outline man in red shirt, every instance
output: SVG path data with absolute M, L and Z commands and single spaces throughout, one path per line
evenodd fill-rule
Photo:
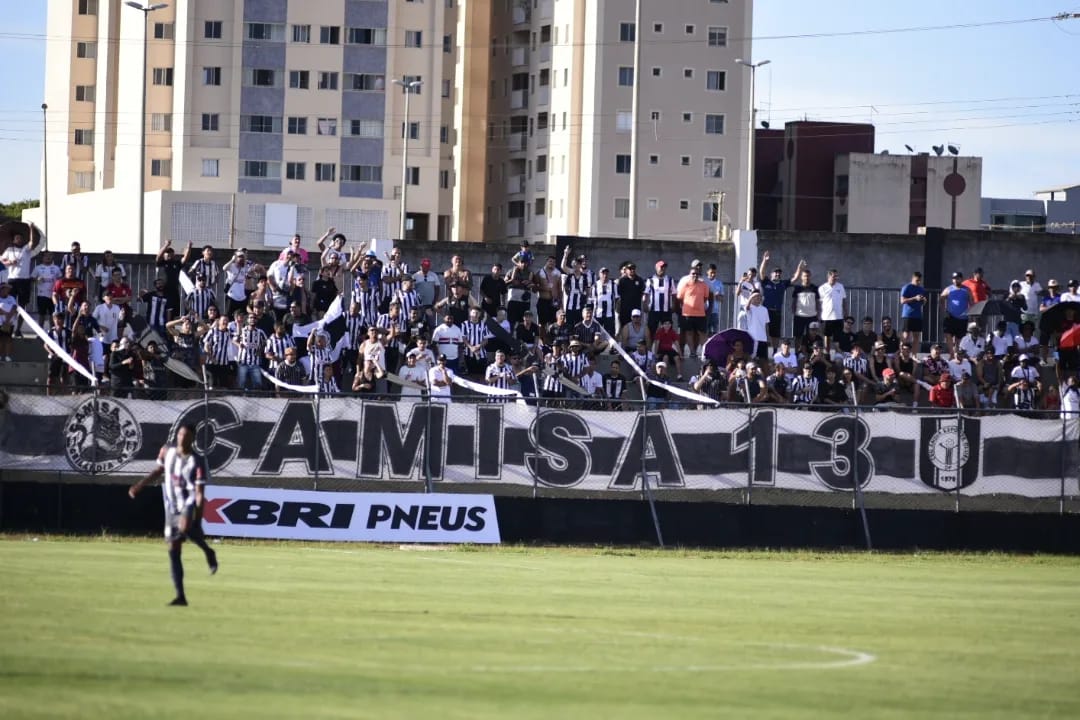
M 972 277 L 964 281 L 962 285 L 968 289 L 972 297 L 972 304 L 985 301 L 990 298 L 991 288 L 983 279 L 983 269 L 979 266 L 973 273 Z
M 677 296 L 681 306 L 680 328 L 681 332 L 681 341 L 684 345 L 688 345 L 688 352 L 691 356 L 696 355 L 699 347 L 705 341 L 706 327 L 706 314 L 710 290 L 710 285 L 701 280 L 701 266 L 699 264 L 692 267 L 687 281 L 678 289 Z M 681 381 L 681 368 L 679 373 Z
M 942 408 L 956 408 L 956 402 L 951 373 L 946 373 L 941 376 L 939 383 L 933 386 L 930 391 L 929 398 L 932 406 Z
M 133 295 L 130 285 L 124 282 L 120 269 L 112 270 L 111 281 L 107 286 L 103 294 L 111 294 L 113 302 L 122 306 L 130 303 Z
M 77 270 L 76 266 L 69 264 L 64 267 L 63 276 L 54 283 L 53 290 L 53 301 L 56 312 L 63 312 L 70 325 L 70 319 L 76 315 L 82 302 L 85 300 L 86 288 L 85 282 L 77 277 Z
M 673 329 L 671 318 L 663 318 L 654 335 L 653 353 L 658 360 L 674 363 L 677 375 L 677 380 L 683 380 L 682 367 L 679 343 L 679 333 Z

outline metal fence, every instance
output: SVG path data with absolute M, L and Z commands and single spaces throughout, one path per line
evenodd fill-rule
M 868 547 L 873 543 L 870 509 L 1006 512 L 1070 514 L 1080 511 L 1078 420 L 1055 413 L 915 409 L 902 407 L 798 407 L 738 404 L 706 407 L 696 403 L 568 399 L 498 402 L 472 397 L 456 397 L 450 402 L 393 395 L 276 397 L 272 394 L 173 390 L 167 400 L 153 401 L 110 397 L 95 390 L 80 396 L 47 397 L 14 391 L 0 420 L 1 480 L 34 479 L 103 483 L 127 481 L 151 468 L 157 449 L 183 422 L 195 425 L 197 447 L 211 458 L 219 484 L 339 491 L 485 492 L 530 497 L 622 498 L 650 503 L 658 542 L 663 543 L 663 530 L 656 514 L 656 500 L 846 508 L 859 510 Z M 31 419 L 45 436 L 27 444 L 24 430 Z

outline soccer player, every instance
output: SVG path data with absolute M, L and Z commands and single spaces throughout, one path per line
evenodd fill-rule
M 165 515 L 165 536 L 168 546 L 172 579 L 177 594 L 170 606 L 188 606 L 183 584 L 183 566 L 181 560 L 181 548 L 184 540 L 189 540 L 204 551 L 211 575 L 219 569 L 216 554 L 207 544 L 201 528 L 201 520 L 205 498 L 204 487 L 209 478 L 209 469 L 206 458 L 194 450 L 195 430 L 192 425 L 183 425 L 177 431 L 176 444 L 163 446 L 159 454 L 156 468 L 129 488 L 129 496 L 133 499 L 144 486 L 163 477 L 162 485 Z

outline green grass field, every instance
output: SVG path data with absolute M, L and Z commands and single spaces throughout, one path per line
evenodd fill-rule
M 1080 717 L 1080 559 L 992 556 L 673 552 L 516 548 L 414 551 L 383 547 L 224 543 L 218 547 L 222 571 L 209 578 L 200 552 L 185 547 L 190 608 L 165 607 L 172 596 L 165 550 L 160 542 L 11 538 L 0 541 L 0 718 L 571 718 L 1072 717 Z

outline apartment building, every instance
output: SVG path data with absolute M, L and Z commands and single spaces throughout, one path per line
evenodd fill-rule
M 48 43 L 46 83 L 50 235 L 62 242 L 79 238 L 89 250 L 154 251 L 162 241 L 282 247 L 294 232 L 310 239 L 331 225 L 356 240 L 397 236 L 402 187 L 407 187 L 407 237 L 436 240 L 543 240 L 557 234 L 623 235 L 627 228 L 635 3 L 620 0 L 172 0 L 146 14 L 120 0 L 49 0 L 48 35 L 72 40 Z M 643 0 L 639 232 L 642 237 L 701 239 L 716 213 L 707 193 L 725 189 L 729 208 L 739 207 L 746 145 L 748 74 L 733 59 L 749 54 L 750 0 L 682 0 L 679 4 Z M 139 247 L 140 140 L 145 83 L 145 247 Z M 407 122 L 402 82 L 414 82 Z

